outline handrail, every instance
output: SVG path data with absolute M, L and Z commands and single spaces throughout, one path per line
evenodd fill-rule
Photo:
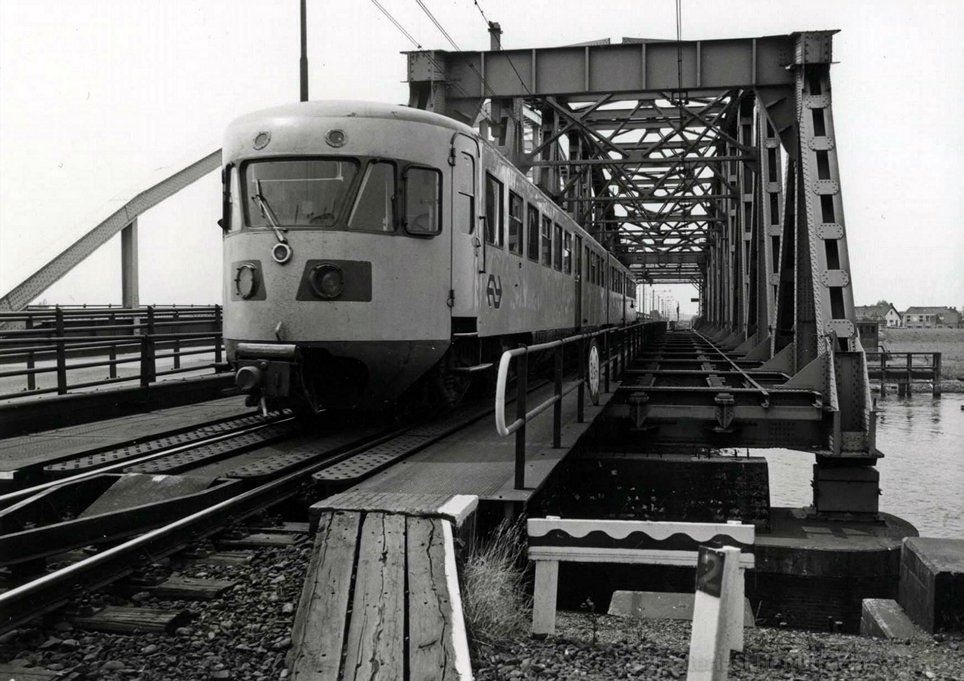
M 53 317 L 44 316 L 41 326 L 34 326 L 36 319 L 24 313 L 13 313 L 27 319 L 29 329 L 0 331 L 0 363 L 14 368 L 0 371 L 0 378 L 24 377 L 27 389 L 0 395 L 0 400 L 52 393 L 66 394 L 71 390 L 136 380 L 145 388 L 162 376 L 197 370 L 222 370 L 223 347 L 221 306 L 188 308 L 157 308 L 150 306 L 140 308 L 88 311 L 72 310 L 73 314 L 59 307 L 52 308 Z M 68 371 L 107 367 L 108 377 L 68 384 Z M 213 354 L 213 363 L 201 363 L 181 368 L 182 357 Z M 139 364 L 138 374 L 118 377 L 118 365 Z M 38 387 L 37 376 L 56 374 L 56 386 Z M 172 360 L 170 368 L 159 367 L 157 360 Z M 127 318 L 129 323 L 115 324 L 119 317 Z M 200 325 L 208 325 L 208 329 L 186 330 Z M 111 323 L 96 324 L 101 319 Z M 52 363 L 38 366 L 40 361 Z
M 563 397 L 578 389 L 577 412 L 577 422 L 584 422 L 584 392 L 586 381 L 586 366 L 588 358 L 584 348 L 587 341 L 600 337 L 605 340 L 605 359 L 598 365 L 605 371 L 605 384 L 608 388 L 612 365 L 616 363 L 623 369 L 640 350 L 643 342 L 643 330 L 648 325 L 642 321 L 622 327 L 612 327 L 533 345 L 519 347 L 503 352 L 498 365 L 495 401 L 495 425 L 500 437 L 515 434 L 515 489 L 525 489 L 525 436 L 526 424 L 553 406 L 553 448 L 561 447 L 561 410 Z M 554 390 L 552 395 L 531 409 L 527 409 L 528 375 L 528 355 L 554 351 Z M 578 379 L 563 388 L 564 353 L 565 347 L 574 343 L 580 343 Z M 516 375 L 516 418 L 511 424 L 506 424 L 505 409 L 509 367 L 514 359 L 520 360 Z M 619 347 L 617 354 L 613 356 L 610 339 L 615 333 Z

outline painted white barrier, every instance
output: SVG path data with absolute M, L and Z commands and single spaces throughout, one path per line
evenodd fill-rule
M 550 517 L 543 519 L 528 519 L 527 524 L 529 558 L 535 562 L 535 578 L 532 635 L 539 638 L 555 632 L 555 621 L 559 562 L 657 564 L 697 567 L 700 545 L 713 544 L 733 547 L 738 560 L 732 561 L 740 586 L 738 613 L 733 613 L 732 650 L 743 650 L 743 570 L 754 567 L 754 555 L 749 552 L 755 540 L 755 527 L 736 522 L 721 523 L 701 523 L 563 519 Z

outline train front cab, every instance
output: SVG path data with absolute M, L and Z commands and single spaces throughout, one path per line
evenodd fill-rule
M 225 338 L 241 382 L 250 390 L 283 403 L 308 399 L 316 408 L 385 409 L 439 360 L 448 348 L 454 304 L 452 190 L 457 168 L 448 162 L 452 130 L 409 122 L 360 117 L 309 120 L 311 126 L 342 130 L 347 141 L 342 148 L 319 147 L 319 153 L 305 157 L 304 126 L 299 140 L 296 125 L 278 125 L 272 132 L 271 154 L 253 151 L 250 142 L 270 123 L 261 118 L 228 135 L 243 142 L 226 148 L 228 186 L 224 248 L 225 280 Z M 308 197 L 291 198 L 308 179 L 345 182 L 344 200 L 329 211 L 308 205 Z M 473 139 L 465 139 L 470 158 L 477 153 Z M 271 211 L 263 211 L 256 193 L 266 198 Z M 275 229 L 268 212 L 274 212 L 280 230 Z M 396 140 L 394 148 L 388 148 L 385 139 Z

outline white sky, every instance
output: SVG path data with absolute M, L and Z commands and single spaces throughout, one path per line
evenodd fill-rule
M 106 201 L 141 187 L 164 166 L 175 168 L 218 148 L 225 125 L 241 113 L 298 99 L 298 0 L 0 0 L 0 292 L 6 292 L 92 226 Z M 683 39 L 760 36 L 812 29 L 841 29 L 834 42 L 834 114 L 856 303 L 867 304 L 886 297 L 902 310 L 910 305 L 964 305 L 964 131 L 958 120 L 964 93 L 964 4 L 958 0 L 800 0 L 683 0 Z M 348 98 L 406 103 L 404 51 L 413 47 L 368 0 L 308 0 L 311 99 Z M 141 303 L 208 303 L 220 300 L 220 188 L 214 173 L 146 214 L 140 219 Z M 502 23 L 504 47 L 552 46 L 608 37 L 675 37 L 674 1 L 478 0 L 489 19 Z M 120 302 L 119 239 L 115 239 L 42 296 L 52 303 Z M 462 49 L 487 49 L 487 29 L 472 0 L 424 0 Z M 413 0 L 380 0 L 424 47 L 449 47 Z M 679 289 L 682 311 L 693 311 L 689 292 Z

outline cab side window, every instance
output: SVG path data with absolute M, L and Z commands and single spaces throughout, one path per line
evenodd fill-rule
M 523 251 L 523 202 L 521 197 L 510 190 L 509 195 L 509 218 L 508 241 L 508 250 L 513 253 L 521 255 Z
M 490 174 L 486 173 L 486 207 L 485 238 L 486 242 L 501 248 L 503 241 L 503 218 L 504 188 L 502 183 Z
M 441 233 L 441 174 L 438 170 L 418 167 L 409 167 L 405 173 L 405 226 L 408 233 L 416 235 L 434 235 Z
M 542 221 L 541 246 L 541 264 L 547 267 L 551 267 L 552 243 L 552 220 L 547 216 L 543 216 Z
M 538 262 L 539 258 L 539 222 L 540 218 L 539 211 L 529 203 L 527 209 L 527 254 L 530 260 Z

